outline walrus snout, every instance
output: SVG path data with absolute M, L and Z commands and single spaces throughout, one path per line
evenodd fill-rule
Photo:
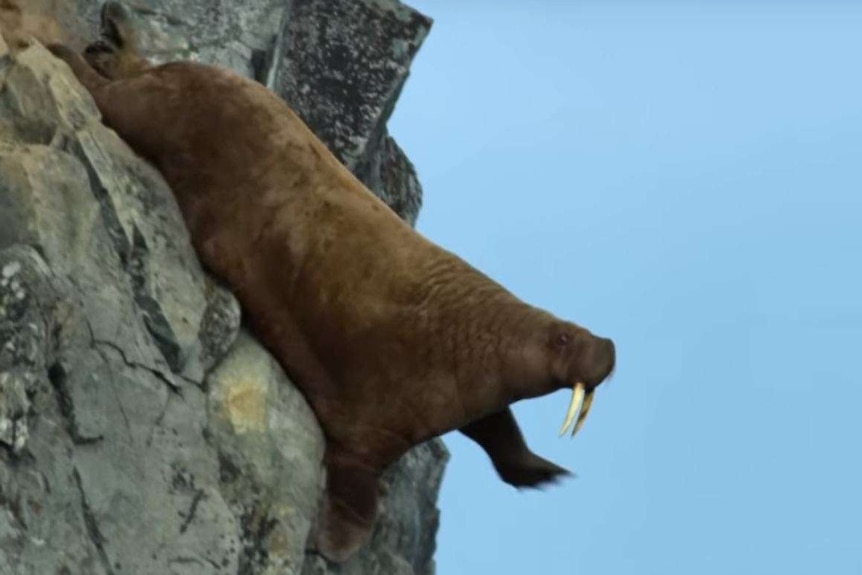
M 99 38 L 87 46 L 84 51 L 84 59 L 101 75 L 109 79 L 115 80 L 139 74 L 151 66 L 149 62 L 138 54 L 136 43 L 135 22 L 134 17 L 127 7 L 121 3 L 113 0 L 109 0 L 102 5 L 100 17 L 101 21 Z
M 126 8 L 119 2 L 109 0 L 102 5 L 100 12 L 100 21 L 99 38 L 88 46 L 86 47 L 85 52 L 99 52 L 122 49 L 125 43 L 121 26 L 127 22 L 129 15 Z
M 113 0 L 108 0 L 102 6 L 100 13 L 100 33 L 103 38 L 110 41 L 119 48 L 123 48 L 126 41 L 124 28 L 130 20 L 130 14 L 127 8 L 120 2 Z
M 610 376 L 615 367 L 615 344 L 611 339 L 590 335 L 589 343 L 583 346 L 570 377 L 569 385 L 572 385 L 572 396 L 567 413 L 560 431 L 560 435 L 565 434 L 570 425 L 574 422 L 570 436 L 574 437 L 584 423 L 592 405 L 595 389 Z
M 593 390 L 610 376 L 615 367 L 615 344 L 611 339 L 607 338 L 597 337 L 589 352 L 589 358 L 584 364 L 586 367 L 583 377 L 583 382 L 589 391 Z

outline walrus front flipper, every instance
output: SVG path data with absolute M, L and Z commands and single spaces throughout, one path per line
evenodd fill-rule
M 569 471 L 533 453 L 527 446 L 510 407 L 472 422 L 461 428 L 461 432 L 481 446 L 488 454 L 502 480 L 518 488 L 527 487 L 540 487 L 544 484 L 556 482 L 561 477 L 571 475 Z
M 309 547 L 333 562 L 343 562 L 367 542 L 371 534 L 377 510 L 379 473 L 357 463 L 355 458 L 341 456 L 337 454 L 326 453 L 326 490 L 311 537 Z

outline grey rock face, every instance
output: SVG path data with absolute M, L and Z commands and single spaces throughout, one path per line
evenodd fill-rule
M 430 19 L 394 0 L 295 0 L 291 2 L 283 43 L 283 65 L 278 73 L 277 90 L 326 144 L 360 179 L 385 200 L 404 218 L 414 224 L 421 202 L 421 189 L 412 166 L 386 132 L 385 127 L 409 72 L 409 65 L 432 25 Z
M 415 227 L 422 200 L 422 190 L 413 165 L 394 139 L 384 130 L 379 139 L 366 155 L 365 159 L 354 168 L 354 173 L 401 217 Z
M 283 26 L 287 4 L 284 0 L 255 0 L 240 2 L 229 0 L 139 0 L 126 3 L 140 24 L 139 47 L 152 61 L 158 63 L 180 59 L 200 61 L 229 67 L 248 77 L 255 77 L 267 53 L 271 52 Z M 92 38 L 98 28 L 99 12 L 103 0 L 71 0 L 77 3 L 78 11 L 88 30 L 84 37 Z
M 323 437 L 308 405 L 267 352 L 239 327 L 240 310 L 234 298 L 200 269 L 173 199 L 161 177 L 100 122 L 95 105 L 66 68 L 37 44 L 11 56 L 0 40 L 0 573 L 5 575 L 159 573 L 182 575 L 199 574 L 382 573 L 431 574 L 438 516 L 435 501 L 448 453 L 438 439 L 415 448 L 387 472 L 379 519 L 371 543 L 347 564 L 338 567 L 304 551 L 323 483 Z M 384 126 L 429 21 L 394 1 L 323 2 L 150 0 L 136 3 L 146 47 L 161 59 L 188 57 L 224 65 L 280 88 L 310 123 L 315 120 L 327 144 L 402 216 L 413 222 L 421 202 L 421 190 L 410 162 L 387 133 Z M 316 99 L 311 91 L 323 73 L 354 84 L 354 92 L 334 88 Z M 81 31 L 95 24 L 98 4 L 93 0 L 76 0 Z M 354 24 L 375 32 L 362 37 Z
M 277 363 L 244 331 L 229 354 L 208 378 L 209 442 L 218 446 L 221 491 L 232 507 L 244 533 L 238 573 L 298 573 L 303 563 L 306 539 L 317 509 L 317 497 L 322 479 L 323 436 L 308 405 L 286 378 Z
M 3 215 L 0 260 L 2 274 L 0 328 L 4 353 L 0 365 L 0 428 L 7 428 L 0 454 L 0 491 L 7 524 L 0 542 L 0 564 L 10 566 L 3 573 L 215 572 L 207 565 L 237 566 L 243 538 L 237 518 L 221 495 L 217 447 L 209 443 L 205 432 L 208 426 L 203 370 L 218 350 L 227 349 L 238 328 L 238 308 L 228 295 L 207 288 L 166 186 L 156 172 L 138 160 L 114 134 L 102 126 L 91 100 L 63 66 L 38 45 L 2 61 L 0 156 L 0 211 Z M 207 315 L 223 317 L 221 327 L 202 338 Z M 175 565 L 196 565 L 197 570 L 176 571 Z M 158 268 L 159 282 L 146 272 Z

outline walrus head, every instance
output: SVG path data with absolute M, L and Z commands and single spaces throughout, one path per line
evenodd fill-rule
M 572 438 L 584 423 L 592 405 L 595 389 L 612 374 L 615 366 L 615 346 L 612 340 L 594 335 L 588 331 L 573 324 L 565 323 L 555 328 L 552 333 L 550 344 L 552 348 L 553 357 L 551 369 L 558 387 L 572 389 L 572 397 L 559 435 L 565 434 L 570 425 L 575 421 L 571 434 Z
M 100 37 L 85 48 L 84 56 L 88 63 L 103 76 L 112 80 L 131 77 L 141 73 L 151 67 L 150 63 L 139 54 L 132 15 L 124 5 L 115 1 L 108 1 L 103 4 L 100 15 Z

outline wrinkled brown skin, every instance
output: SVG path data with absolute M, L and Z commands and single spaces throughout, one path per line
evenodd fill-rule
M 103 41 L 87 52 L 88 60 L 112 80 L 96 72 L 81 56 L 60 45 L 51 46 L 53 52 L 68 63 L 93 96 L 107 124 L 162 172 L 177 198 L 200 259 L 237 294 L 252 329 L 277 358 L 312 406 L 326 436 L 327 487 L 311 545 L 331 560 L 344 561 L 367 540 L 375 517 L 380 473 L 413 445 L 458 428 L 485 449 L 502 479 L 517 487 L 537 487 L 569 473 L 529 451 L 508 404 L 584 382 L 592 390 L 614 369 L 614 343 L 524 303 L 459 258 L 423 238 L 361 184 L 312 133 L 281 99 L 256 83 L 219 68 L 192 63 L 172 63 L 148 69 L 131 49 L 123 12 L 110 2 L 103 13 L 103 32 L 123 48 L 112 52 Z

